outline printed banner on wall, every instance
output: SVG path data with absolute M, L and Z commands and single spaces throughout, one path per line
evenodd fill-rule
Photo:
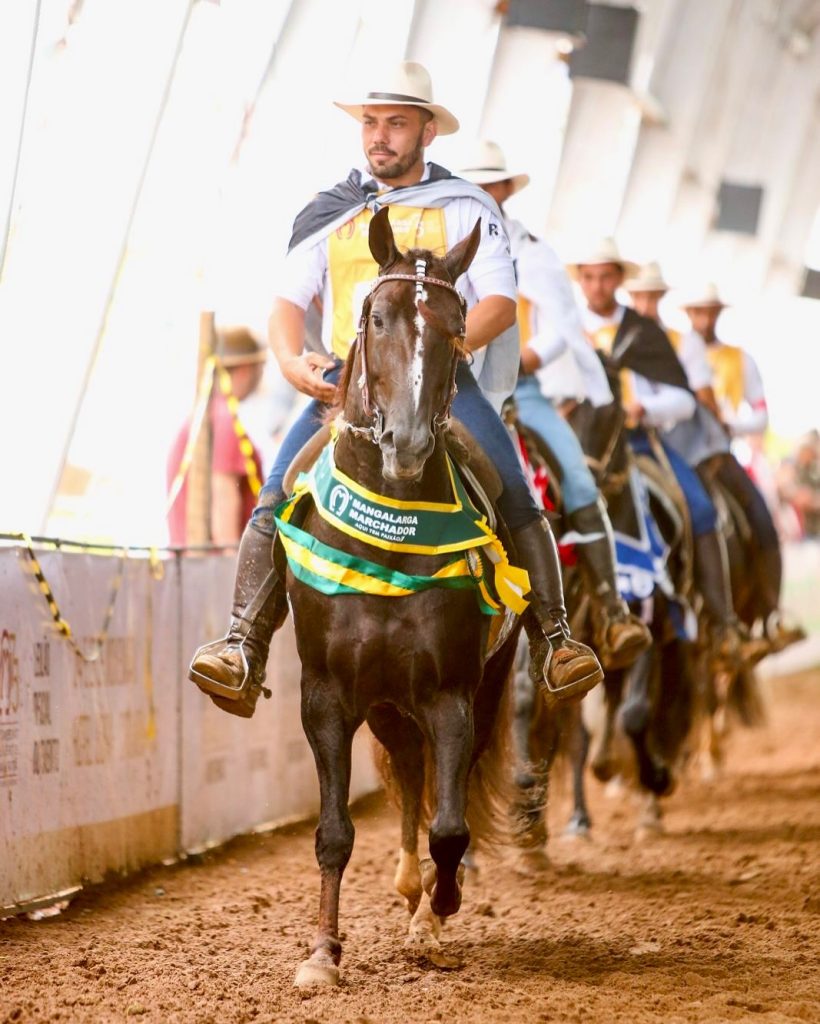
M 99 880 L 107 871 L 128 871 L 174 853 L 177 847 L 177 803 L 176 712 L 174 629 L 176 588 L 173 576 L 154 580 L 146 560 L 126 560 L 107 637 L 96 659 L 85 661 L 56 631 L 24 551 L 0 550 L 0 864 L 0 907 L 36 898 L 76 885 L 83 879 Z M 120 559 L 50 552 L 40 555 L 40 564 L 81 650 L 91 656 L 111 598 L 113 581 L 120 568 Z
M 315 766 L 300 720 L 300 670 L 291 621 L 275 636 L 267 673 L 273 699 L 261 701 L 252 720 L 243 720 L 219 711 L 187 678 L 187 665 L 196 646 L 224 632 L 233 592 L 234 557 L 214 555 L 164 560 L 160 579 L 145 559 L 126 559 L 106 640 L 97 660 L 84 661 L 56 630 L 23 549 L 0 549 L 0 909 L 26 905 L 115 871 L 125 873 L 185 851 L 203 848 L 254 828 L 315 814 L 319 805 Z M 80 649 L 90 656 L 104 620 L 120 564 L 120 558 L 48 551 L 38 558 Z M 378 788 L 366 730 L 360 730 L 354 746 L 351 800 Z

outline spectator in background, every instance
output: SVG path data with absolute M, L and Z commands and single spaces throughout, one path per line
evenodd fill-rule
M 820 539 L 820 435 L 817 430 L 813 430 L 801 441 L 796 450 L 794 458 L 781 467 L 780 491 L 783 499 L 789 502 L 799 515 L 803 536 L 808 539 Z
M 226 395 L 222 392 L 216 375 L 209 405 L 209 415 L 212 434 L 211 517 L 211 538 L 214 544 L 229 546 L 238 544 L 256 503 L 256 498 L 251 486 L 249 469 L 253 465 L 257 481 L 263 479 L 261 457 L 254 445 L 245 456 Z M 248 397 L 260 386 L 268 351 L 247 327 L 238 326 L 217 329 L 216 355 L 229 375 L 232 395 L 240 402 Z M 167 514 L 171 545 L 186 545 L 187 478 Z M 191 425 L 190 418 L 179 432 L 170 451 L 167 464 L 167 483 L 169 494 L 180 470 L 190 434 Z

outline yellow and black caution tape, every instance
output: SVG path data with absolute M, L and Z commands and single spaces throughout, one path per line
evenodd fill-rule
M 85 653 L 77 643 L 70 625 L 62 614 L 50 585 L 45 576 L 28 534 L 21 533 L 16 535 L 24 544 L 39 590 L 47 604 L 53 620 L 59 633 L 64 637 L 76 654 L 85 662 L 94 662 L 98 660 L 102 652 L 110 627 L 118 594 L 123 580 L 125 563 L 129 552 L 124 548 L 117 571 L 113 580 L 108 603 L 100 632 L 94 639 L 95 648 L 92 654 Z
M 198 438 L 204 422 L 213 386 L 215 372 L 218 376 L 220 390 L 225 398 L 244 463 L 247 479 L 254 497 L 258 497 L 262 486 L 254 456 L 254 447 L 239 416 L 239 402 L 232 390 L 230 375 L 215 356 L 210 356 L 205 363 L 200 383 L 188 438 L 177 473 L 169 489 L 165 510 L 166 517 L 177 499 L 190 468 Z
M 247 479 L 254 497 L 258 497 L 262 486 L 257 469 L 254 453 L 254 447 L 239 416 L 239 402 L 232 390 L 230 375 L 217 359 L 216 363 L 220 389 L 225 398 L 228 409 L 232 419 L 234 429 L 244 461 Z

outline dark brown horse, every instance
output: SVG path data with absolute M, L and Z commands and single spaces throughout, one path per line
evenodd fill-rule
M 302 721 L 316 761 L 322 802 L 315 843 L 321 878 L 318 933 L 310 955 L 297 972 L 296 985 L 336 984 L 341 951 L 338 924 L 340 885 L 355 840 L 348 805 L 352 736 L 365 720 L 384 750 L 379 763 L 389 787 L 401 803 L 401 845 L 395 883 L 412 913 L 411 938 L 424 947 L 436 946 L 440 920 L 457 912 L 461 901 L 460 863 L 471 838 L 479 842 L 493 784 L 510 773 L 507 685 L 516 639 L 515 633 L 487 658 L 488 622 L 471 590 L 430 589 L 397 598 L 368 594 L 329 596 L 302 583 L 288 569 L 287 582 L 302 669 Z M 358 338 L 349 355 L 340 387 L 341 416 L 334 457 L 337 468 L 360 485 L 387 498 L 410 502 L 447 502 L 452 495 L 444 442 L 458 361 L 464 357 L 465 305 L 453 285 L 469 266 L 480 241 L 480 223 L 442 259 L 425 250 L 398 253 L 385 207 L 371 221 L 369 242 L 380 273 L 364 305 Z M 444 564 L 445 557 L 377 549 L 338 530 L 311 507 L 301 527 L 324 544 L 404 573 L 431 575 Z M 430 808 L 429 849 L 432 863 L 418 860 L 418 830 Z
M 659 812 L 657 797 L 672 790 L 692 724 L 695 682 L 689 641 L 679 639 L 669 620 L 670 604 L 658 586 L 652 598 L 651 628 L 655 643 L 628 669 L 607 672 L 602 690 L 587 697 L 583 706 L 551 708 L 529 684 L 523 661 L 515 675 L 519 797 L 518 801 L 520 865 L 526 871 L 538 870 L 546 864 L 547 827 L 546 816 L 551 770 L 560 751 L 572 765 L 574 810 L 566 831 L 570 835 L 588 836 L 592 824 L 586 805 L 584 773 L 589 753 L 594 774 L 605 782 L 633 761 L 638 783 L 646 798 L 640 826 L 655 829 Z M 579 407 L 572 420 L 588 459 L 595 465 L 614 529 L 629 536 L 639 537 L 638 512 L 630 485 L 631 462 L 620 405 L 614 403 L 603 408 Z M 671 550 L 668 566 L 679 592 L 687 592 L 689 556 L 678 512 L 658 487 L 650 489 L 650 507 Z M 580 574 L 574 572 L 564 581 L 568 607 L 573 609 L 572 632 L 583 636 L 587 603 Z M 552 477 L 557 472 L 539 438 L 528 438 L 536 459 L 544 461 Z M 629 742 L 631 757 L 622 765 L 615 739 L 621 732 Z M 642 466 L 646 472 L 652 472 L 654 464 Z M 589 712 L 598 704 L 603 704 L 594 715 Z

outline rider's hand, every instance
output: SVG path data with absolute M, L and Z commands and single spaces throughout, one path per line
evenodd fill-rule
M 283 375 L 298 391 L 326 403 L 333 402 L 336 390 L 335 385 L 323 379 L 322 374 L 324 370 L 333 366 L 333 361 L 322 354 L 310 352 L 306 352 L 298 356 L 293 356 L 282 362 L 281 367 Z
M 636 401 L 628 402 L 624 407 L 624 411 L 626 416 L 626 425 L 630 428 L 635 428 L 640 424 L 645 414 L 645 410 L 641 403 Z
M 528 345 L 521 349 L 520 364 L 521 372 L 527 375 L 535 373 L 541 366 L 541 359 Z

